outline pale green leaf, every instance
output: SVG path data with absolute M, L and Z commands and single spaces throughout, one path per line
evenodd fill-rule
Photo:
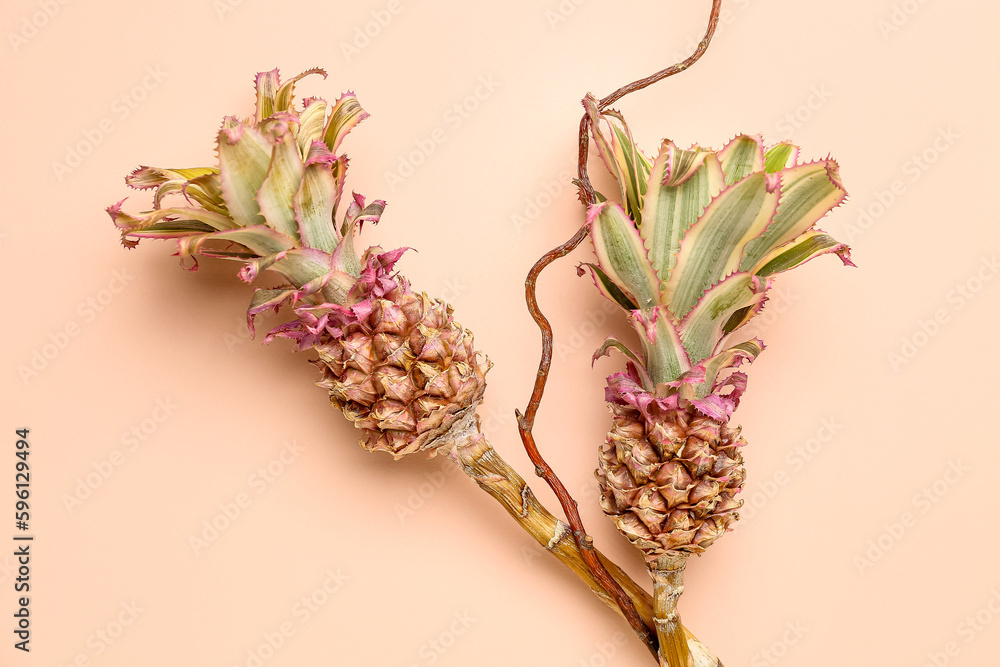
M 585 109 L 589 119 L 591 132 L 598 154 L 606 168 L 613 177 L 620 189 L 621 199 L 626 206 L 628 201 L 625 185 L 627 178 L 615 157 L 615 153 L 610 140 L 605 134 L 601 124 L 602 116 L 598 110 L 598 102 L 592 95 L 588 94 L 583 101 Z
M 598 112 L 598 101 L 589 94 L 584 100 L 584 106 L 590 120 L 591 131 L 599 156 L 619 186 L 622 204 L 630 217 L 641 225 L 642 205 L 651 164 L 634 143 L 629 128 L 620 114 L 615 111 Z M 605 133 L 604 124 L 610 129 L 609 133 Z
M 595 284 L 600 292 L 606 297 L 620 306 L 627 311 L 631 311 L 638 308 L 637 304 L 627 295 L 602 271 L 600 267 L 591 263 L 582 263 L 582 266 L 587 267 L 590 271 Z
M 634 142 L 629 129 L 622 116 L 615 112 L 610 110 L 603 115 L 616 118 L 620 124 L 609 123 L 613 133 L 612 140 L 612 148 L 615 160 L 624 179 L 624 188 L 626 211 L 639 227 L 642 223 L 643 202 L 647 186 L 651 164 Z
M 327 105 L 325 101 L 320 99 L 314 99 L 300 115 L 299 120 L 300 125 L 297 136 L 298 148 L 303 159 L 307 156 L 312 143 L 316 141 L 322 141 L 326 120 Z
M 803 234 L 829 211 L 840 204 L 847 196 L 840 181 L 836 163 L 831 159 L 797 166 L 780 172 L 781 184 L 778 208 L 773 220 L 762 235 L 747 244 L 740 266 L 740 270 L 748 270 L 757 265 L 762 257 L 775 248 Z
M 347 225 L 342 237 L 336 247 L 332 255 L 332 267 L 349 274 L 357 278 L 360 274 L 362 266 L 355 247 L 355 236 L 358 225 L 358 221 L 354 221 Z
M 172 169 L 142 166 L 134 171 L 126 177 L 126 182 L 131 188 L 142 189 L 156 187 L 172 181 L 183 182 L 208 174 L 218 173 L 218 169 L 207 167 Z
M 681 340 L 681 336 L 668 309 L 663 305 L 630 313 L 630 319 L 639 336 L 645 362 L 644 367 L 654 386 L 647 388 L 651 390 L 658 384 L 672 381 L 691 368 L 691 360 Z
M 137 231 L 144 230 L 154 225 L 159 225 L 159 229 L 167 229 L 167 223 L 179 223 L 185 221 L 193 221 L 205 226 L 208 231 L 223 231 L 236 228 L 233 220 L 226 216 L 214 212 L 192 207 L 170 207 L 148 212 L 137 218 L 128 215 L 127 226 L 138 227 Z M 119 212 L 119 223 L 126 222 L 123 214 Z
M 774 215 L 778 200 L 778 180 L 776 176 L 757 172 L 725 190 L 711 202 L 697 222 L 692 226 L 682 241 L 676 264 L 664 288 L 662 302 L 668 304 L 676 317 L 684 317 L 705 291 L 738 269 L 743 251 L 748 242 L 762 233 Z
M 839 255 L 844 264 L 854 266 L 850 259 L 850 250 L 847 245 L 836 240 L 821 230 L 811 230 L 793 240 L 773 250 L 761 259 L 752 271 L 756 276 L 766 277 L 793 269 L 818 256 L 832 252 Z
M 705 380 L 696 386 L 696 398 L 702 398 L 710 393 L 717 380 L 719 374 L 723 369 L 732 367 L 739 358 L 751 364 L 764 349 L 763 343 L 758 339 L 753 339 L 733 346 L 718 354 L 704 360 L 705 372 Z
M 702 213 L 713 197 L 718 196 L 723 184 L 723 174 L 720 163 L 713 153 L 699 150 L 681 150 L 669 142 L 664 142 L 650 172 L 644 201 L 643 218 L 640 234 L 649 250 L 649 257 L 660 278 L 667 281 L 680 249 L 681 239 Z
M 651 308 L 657 304 L 660 282 L 649 260 L 641 239 L 631 220 L 616 202 L 592 205 L 588 213 L 588 221 L 598 263 L 608 277 L 640 308 Z
M 370 115 L 360 105 L 354 93 L 348 92 L 339 98 L 333 107 L 327 127 L 324 134 L 323 139 L 330 151 L 336 154 L 343 139 L 354 127 Z
M 681 321 L 680 328 L 681 339 L 693 365 L 697 364 L 712 354 L 725 335 L 724 327 L 732 314 L 748 306 L 753 306 L 764 297 L 764 281 L 758 280 L 748 272 L 741 272 L 730 276 L 706 292 L 686 317 Z
M 219 174 L 215 172 L 202 175 L 188 181 L 182 188 L 182 194 L 186 197 L 193 200 L 206 209 L 229 217 L 229 213 L 223 198 Z
M 278 68 L 267 72 L 259 72 L 256 76 L 255 84 L 256 92 L 256 105 L 255 114 L 256 122 L 259 123 L 264 119 L 270 117 L 275 111 L 275 99 L 280 81 L 279 72 Z
M 293 207 L 294 198 L 299 189 L 305 168 L 299 156 L 298 148 L 294 137 L 290 131 L 276 137 L 267 175 L 257 193 L 257 200 L 261 213 L 269 226 L 294 239 L 299 239 L 299 230 Z
M 625 356 L 636 364 L 637 368 L 644 368 L 643 363 L 633 351 L 616 338 L 609 336 L 595 352 L 592 358 L 592 364 L 602 357 L 610 355 L 610 349 L 616 349 Z
M 338 237 L 334 225 L 333 215 L 338 193 L 338 185 L 331 166 L 332 159 L 312 157 L 307 161 L 299 189 L 294 198 L 294 210 L 302 242 L 306 246 L 332 253 L 338 244 Z M 323 144 L 317 144 L 324 150 Z
M 225 203 L 232 217 L 239 225 L 247 227 L 265 223 L 255 196 L 267 174 L 271 158 L 271 145 L 259 131 L 252 126 L 241 124 L 230 128 L 225 127 L 218 133 L 218 151 L 220 163 L 220 183 Z
M 187 256 L 199 253 L 206 254 L 212 254 L 204 249 L 205 244 L 211 241 L 226 241 L 239 244 L 245 247 L 257 256 L 266 257 L 294 247 L 294 241 L 286 236 L 264 225 L 259 225 L 251 227 L 228 230 L 211 234 L 206 234 L 178 239 L 178 247 L 182 256 Z
M 274 271 L 282 275 L 292 284 L 299 288 L 327 279 L 331 271 L 331 260 L 330 255 L 314 249 L 304 248 L 294 248 L 265 259 L 266 261 L 260 265 L 260 270 L 267 269 Z
M 294 99 L 294 87 L 296 82 L 309 75 L 314 74 L 319 74 L 326 78 L 326 71 L 320 68 L 312 68 L 297 75 L 281 85 L 275 94 L 274 111 L 294 111 L 293 105 Z
M 764 167 L 764 156 L 762 142 L 760 136 L 738 135 L 725 146 L 718 154 L 721 161 L 727 185 L 732 185 L 752 173 L 762 171 Z

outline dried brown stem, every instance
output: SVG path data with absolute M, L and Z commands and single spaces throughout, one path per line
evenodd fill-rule
M 535 283 L 542 270 L 552 262 L 574 250 L 586 236 L 586 226 L 579 229 L 570 240 L 543 256 L 530 270 L 525 283 L 526 299 L 529 311 L 542 333 L 542 353 L 536 378 L 530 400 L 524 414 L 517 413 L 520 437 L 537 474 L 545 480 L 556 495 L 566 516 L 579 552 L 589 568 L 594 578 L 613 598 L 636 633 L 654 653 L 658 650 L 658 640 L 639 614 L 630 598 L 597 557 L 592 540 L 586 531 L 579 514 L 577 503 L 541 455 L 534 441 L 532 430 L 551 365 L 553 335 L 551 326 L 538 307 Z M 649 76 L 626 85 L 600 100 L 598 110 L 603 110 L 624 96 L 687 69 L 705 53 L 717 26 L 721 0 L 714 0 L 706 34 L 694 53 L 683 61 Z M 587 172 L 587 158 L 589 146 L 589 119 L 585 113 L 579 129 L 579 185 L 581 201 L 588 207 L 597 200 Z
M 535 282 L 539 274 L 547 265 L 575 249 L 586 236 L 586 229 L 581 227 L 570 240 L 545 255 L 532 268 L 526 280 L 526 298 L 529 310 L 542 332 L 542 356 L 529 405 L 524 416 L 517 412 L 519 432 L 525 449 L 535 468 L 536 474 L 544 479 L 556 495 L 565 514 L 580 555 L 590 570 L 593 577 L 614 600 L 631 627 L 654 655 L 658 652 L 656 636 L 637 611 L 632 601 L 616 580 L 610 574 L 593 547 L 593 540 L 586 532 L 575 501 L 559 478 L 541 455 L 534 441 L 532 430 L 536 413 L 540 403 L 551 362 L 553 337 L 550 323 L 538 307 Z
M 706 33 L 693 54 L 683 61 L 661 70 L 650 76 L 625 85 L 598 101 L 598 111 L 604 111 L 612 104 L 626 95 L 647 87 L 652 84 L 686 70 L 703 56 L 709 45 L 717 27 L 722 0 L 714 0 Z M 578 184 L 581 202 L 588 207 L 596 203 L 596 197 L 587 170 L 589 147 L 589 117 L 585 113 L 580 124 L 579 135 Z

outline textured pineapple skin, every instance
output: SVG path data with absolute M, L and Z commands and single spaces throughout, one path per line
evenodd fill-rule
M 482 400 L 486 385 L 485 375 L 491 364 L 475 350 L 472 332 L 463 328 L 452 316 L 452 307 L 445 302 L 412 292 L 404 280 L 394 289 L 373 301 L 369 316 L 347 326 L 339 338 L 328 336 L 316 346 L 323 378 L 318 384 L 329 391 L 330 401 L 364 433 L 360 445 L 371 451 L 385 451 L 398 458 L 406 454 L 434 449 L 435 441 Z
M 690 554 L 703 552 L 737 520 L 742 501 L 734 498 L 746 479 L 740 448 L 745 445 L 739 429 L 700 414 L 693 407 L 650 411 L 646 415 L 630 405 L 609 403 L 613 417 L 613 426 L 600 450 L 600 460 L 596 475 L 600 487 L 602 508 L 626 537 L 643 552 L 649 563 L 668 553 Z

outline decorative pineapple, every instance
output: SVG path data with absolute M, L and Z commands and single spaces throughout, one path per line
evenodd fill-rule
M 665 139 L 653 161 L 638 149 L 623 118 L 616 111 L 599 112 L 596 100 L 588 97 L 585 101 L 599 155 L 620 186 L 620 204 L 603 199 L 588 210 L 588 223 L 598 263 L 586 264 L 600 292 L 624 309 L 639 335 L 639 353 L 610 337 L 595 355 L 595 359 L 614 348 L 628 356 L 627 372 L 610 375 L 606 392 L 614 424 L 601 450 L 597 476 L 602 494 L 601 507 L 621 531 L 644 555 L 655 583 L 656 622 L 661 636 L 661 661 L 674 666 L 689 664 L 677 630 L 676 600 L 682 590 L 681 575 L 689 554 L 704 552 L 738 517 L 736 495 L 746 478 L 739 449 L 746 441 L 727 423 L 746 386 L 746 375 L 733 369 L 754 359 L 764 348 L 758 338 L 734 344 L 726 341 L 763 308 L 774 277 L 822 254 L 835 253 L 850 266 L 849 248 L 814 227 L 818 221 L 846 198 L 835 160 L 799 162 L 799 149 L 786 141 L 765 150 L 760 136 L 738 135 L 719 152 L 695 146 L 683 150 Z
M 396 456 L 436 447 L 435 441 L 466 415 L 473 414 L 484 393 L 488 361 L 479 361 L 471 333 L 455 322 L 449 305 L 412 291 L 406 279 L 390 271 L 405 249 L 387 252 L 371 246 L 359 258 L 353 240 L 365 222 L 377 223 L 386 205 L 380 199 L 368 204 L 356 193 L 339 217 L 348 160 L 338 149 L 349 131 L 368 116 L 350 91 L 330 105 L 320 98 L 306 98 L 301 109 L 294 107 L 294 84 L 308 74 L 327 74 L 314 68 L 282 83 L 277 69 L 256 76 L 256 110 L 253 118 L 226 117 L 217 137 L 218 167 L 179 169 L 141 167 L 125 178 L 128 185 L 138 189 L 155 188 L 154 209 L 134 216 L 121 211 L 123 200 L 107 209 L 129 249 L 143 238 L 175 238 L 182 261 L 189 258 L 197 269 L 197 255 L 243 261 L 239 276 L 250 283 L 264 270 L 275 271 L 289 283 L 281 289 L 256 289 L 247 313 L 251 332 L 255 316 L 288 303 L 297 318 L 272 330 L 265 340 L 280 336 L 296 339 L 301 349 L 316 348 L 324 378 L 318 383 L 329 391 L 331 401 L 365 433 L 361 444 L 372 451 L 387 451 Z M 183 203 L 164 205 L 170 195 L 183 197 Z
M 521 476 L 502 459 L 479 430 L 476 408 L 483 397 L 489 362 L 476 353 L 472 334 L 455 321 L 449 304 L 412 291 L 407 280 L 392 270 L 405 249 L 387 251 L 371 246 L 358 257 L 354 240 L 365 222 L 377 224 L 386 204 L 381 199 L 368 203 L 357 193 L 342 203 L 348 159 L 339 149 L 344 137 L 368 115 L 349 91 L 331 105 L 319 98 L 306 98 L 299 109 L 292 103 L 296 83 L 309 74 L 327 74 L 315 68 L 282 83 L 277 70 L 256 75 L 256 112 L 250 119 L 225 118 L 217 137 L 218 167 L 181 169 L 141 167 L 125 178 L 133 189 L 154 189 L 153 209 L 133 215 L 122 210 L 123 200 L 107 209 L 128 249 L 144 238 L 176 239 L 181 262 L 196 270 L 199 256 L 241 261 L 240 278 L 249 283 L 269 269 L 285 279 L 284 287 L 256 289 L 246 315 L 252 333 L 256 315 L 288 305 L 296 317 L 268 332 L 265 341 L 284 336 L 296 340 L 300 349 L 314 348 L 329 398 L 364 433 L 361 444 L 371 451 L 387 451 L 397 458 L 415 452 L 443 453 L 499 503 L 520 526 L 588 585 L 604 603 L 621 612 L 618 602 L 592 573 L 565 525 L 540 504 Z M 646 619 L 650 616 L 650 596 L 621 570 L 610 565 L 616 580 Z M 696 651 L 705 649 L 691 636 Z

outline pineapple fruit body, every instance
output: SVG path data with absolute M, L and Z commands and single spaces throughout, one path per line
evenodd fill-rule
M 689 554 L 702 553 L 737 520 L 742 501 L 735 498 L 746 477 L 739 448 L 745 444 L 739 429 L 702 414 L 692 407 L 664 407 L 653 396 L 644 396 L 648 401 L 610 402 L 613 425 L 600 451 L 599 466 L 596 473 L 601 493 L 601 507 L 617 527 L 643 554 L 649 564 L 670 552 Z
M 473 334 L 453 319 L 451 306 L 439 300 L 412 292 L 406 279 L 397 277 L 393 288 L 378 298 L 372 298 L 368 316 L 344 327 L 339 336 L 324 335 L 315 345 L 323 378 L 318 384 L 328 390 L 331 403 L 341 409 L 346 417 L 364 432 L 363 446 L 372 451 L 385 451 L 398 458 L 406 454 L 434 449 L 436 441 L 483 399 L 488 362 L 479 358 L 474 346 Z
M 295 105 L 295 84 L 308 75 L 327 75 L 322 69 L 311 69 L 283 82 L 277 70 L 257 74 L 255 115 L 245 118 L 226 116 L 217 135 L 218 166 L 176 169 L 140 167 L 125 179 L 135 189 L 155 189 L 153 209 L 135 215 L 122 211 L 123 200 L 107 209 L 128 249 L 144 238 L 175 239 L 179 257 L 195 270 L 199 256 L 242 262 L 239 277 L 251 283 L 265 270 L 281 276 L 285 283 L 276 288 L 257 288 L 246 313 L 251 333 L 257 316 L 289 305 L 295 318 L 270 330 L 265 341 L 284 336 L 297 341 L 300 350 L 315 349 L 331 402 L 365 433 L 361 444 L 372 451 L 386 451 L 396 456 L 433 449 L 436 441 L 482 400 L 489 361 L 479 358 L 470 332 L 454 321 L 449 305 L 412 291 L 406 279 L 391 270 L 405 249 L 387 251 L 373 245 L 359 256 L 354 241 L 365 224 L 378 224 L 386 204 L 381 199 L 367 203 L 360 194 L 343 197 L 348 161 L 340 146 L 348 133 L 368 116 L 352 92 L 343 93 L 333 104 L 312 96 Z

